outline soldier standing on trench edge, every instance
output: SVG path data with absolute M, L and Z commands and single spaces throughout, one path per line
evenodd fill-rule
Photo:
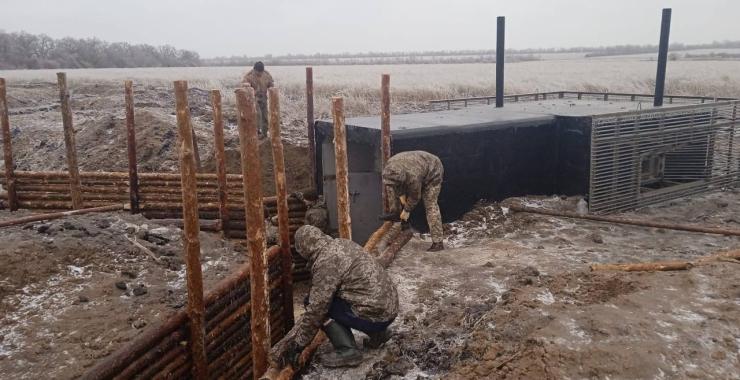
M 383 170 L 382 175 L 383 184 L 390 204 L 390 210 L 394 218 L 400 211 L 400 218 L 401 222 L 407 222 L 411 212 L 416 206 L 423 198 L 427 220 L 431 232 L 432 244 L 428 251 L 433 252 L 443 250 L 443 231 L 441 215 L 438 202 L 444 171 L 441 160 L 433 154 L 423 151 L 409 151 L 396 154 L 389 159 Z M 390 215 L 385 215 L 382 219 L 389 220 Z
M 257 103 L 258 123 L 259 131 L 263 137 L 267 137 L 268 123 L 268 112 L 267 107 L 268 97 L 267 93 L 268 89 L 274 86 L 274 82 L 272 77 L 269 72 L 265 70 L 263 62 L 259 61 L 254 64 L 253 69 L 248 72 L 244 77 L 242 81 L 243 84 L 251 86 L 254 90 Z

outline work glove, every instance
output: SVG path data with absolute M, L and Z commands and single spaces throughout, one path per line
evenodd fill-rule
M 410 214 L 408 211 L 404 210 L 403 210 L 400 215 L 400 220 L 403 222 L 408 222 L 409 216 L 410 218 Z
M 284 350 L 280 356 L 278 365 L 282 368 L 284 368 L 288 365 L 290 365 L 294 368 L 298 368 L 298 363 L 302 349 L 295 341 L 291 341 Z
M 407 200 L 407 199 L 406 195 L 403 195 L 399 196 L 400 203 L 404 206 L 406 206 Z
M 383 214 L 379 216 L 379 220 L 384 221 L 396 222 L 400 222 L 401 220 L 398 214 L 396 213 L 386 213 L 388 214 Z

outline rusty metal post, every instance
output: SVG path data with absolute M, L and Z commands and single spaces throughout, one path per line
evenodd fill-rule
M 4 78 L 0 78 L 0 125 L 2 129 L 4 160 L 5 172 L 9 206 L 10 211 L 14 211 L 18 209 L 18 201 L 16 189 L 16 182 L 14 172 L 14 167 L 12 149 L 10 128 L 6 96 L 6 83 Z
M 669 44 L 669 40 L 671 17 L 671 8 L 664 8 L 662 11 L 661 30 L 658 57 L 654 99 L 654 106 L 657 107 L 663 105 L 666 72 Z
M 262 197 L 261 168 L 254 90 L 250 88 L 240 88 L 235 91 L 238 110 L 237 116 L 245 199 L 246 233 L 250 257 L 251 313 L 251 331 L 253 367 L 254 378 L 259 378 L 268 368 L 267 358 L 270 347 L 269 316 L 269 304 L 267 274 L 267 259 L 265 255 L 265 246 L 264 215 Z
M 185 250 L 188 297 L 188 310 L 190 333 L 190 351 L 193 363 L 192 374 L 195 379 L 206 379 L 208 371 L 205 347 L 205 333 L 203 289 L 200 255 L 199 228 L 199 216 L 197 194 L 197 184 L 193 142 L 187 94 L 187 81 L 176 81 L 174 83 L 176 99 L 177 121 L 180 147 L 179 151 L 184 225 L 183 242 Z
M 316 158 L 315 137 L 314 114 L 314 100 L 313 77 L 312 67 L 306 67 L 306 85 L 307 129 L 308 146 L 310 161 L 310 179 L 311 189 L 317 189 L 318 185 L 316 175 Z
M 351 222 L 349 200 L 348 175 L 348 168 L 345 119 L 343 108 L 343 98 L 339 97 L 332 97 L 332 109 L 334 128 L 334 143 L 335 153 L 337 208 L 339 235 L 342 238 L 351 240 Z
M 292 282 L 292 258 L 290 238 L 290 224 L 283 146 L 280 134 L 280 119 L 279 90 L 275 87 L 268 89 L 269 101 L 269 129 L 272 148 L 272 154 L 274 167 L 275 191 L 277 198 L 277 216 L 278 216 L 281 253 L 283 308 L 286 318 L 287 329 L 292 328 L 294 322 Z
M 136 148 L 135 125 L 132 81 L 128 80 L 124 82 L 127 137 L 128 166 L 129 172 L 129 189 L 131 213 L 135 214 L 139 212 L 139 203 L 140 199 Z
M 499 16 L 497 19 L 497 36 L 496 59 L 496 107 L 499 108 L 503 107 L 504 103 L 504 78 L 505 44 L 505 17 Z
M 228 230 L 229 220 L 229 211 L 227 206 L 228 198 L 225 148 L 224 137 L 224 131 L 222 109 L 222 98 L 219 90 L 215 89 L 211 91 L 211 98 L 213 113 L 214 143 L 214 149 L 218 186 L 219 213 L 220 219 L 221 229 L 224 233 Z
M 382 167 L 384 168 L 391 155 L 391 143 L 390 120 L 390 74 L 383 74 L 381 82 L 381 143 Z M 384 212 L 390 212 L 390 204 L 384 186 L 381 190 L 382 194 Z
M 81 187 L 75 142 L 75 133 L 73 125 L 72 113 L 69 102 L 70 97 L 67 86 L 66 77 L 66 73 L 60 71 L 57 75 L 60 97 L 64 135 L 69 176 L 71 202 L 73 209 L 79 209 L 83 207 L 83 201 L 80 188 Z

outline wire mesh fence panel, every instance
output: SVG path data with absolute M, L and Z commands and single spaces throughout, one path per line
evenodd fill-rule
M 591 213 L 602 214 L 636 208 L 675 198 L 709 191 L 734 184 L 738 178 L 740 151 L 737 129 L 737 115 L 738 101 L 724 101 L 677 107 L 602 115 L 592 117 L 589 205 Z

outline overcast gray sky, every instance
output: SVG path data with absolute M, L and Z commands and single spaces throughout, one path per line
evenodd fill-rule
M 673 7 L 671 41 L 689 43 L 710 42 L 716 40 L 740 40 L 740 0 L 412 0 L 265 0 L 261 1 L 213 0 L 0 0 L 1 28 L 5 30 L 47 34 L 53 37 L 96 37 L 109 41 L 126 41 L 134 43 L 167 44 L 199 52 L 202 57 L 293 53 L 486 49 L 495 47 L 495 17 L 501 15 L 507 18 L 507 47 L 518 48 L 592 46 L 624 44 L 657 44 L 661 7 Z

